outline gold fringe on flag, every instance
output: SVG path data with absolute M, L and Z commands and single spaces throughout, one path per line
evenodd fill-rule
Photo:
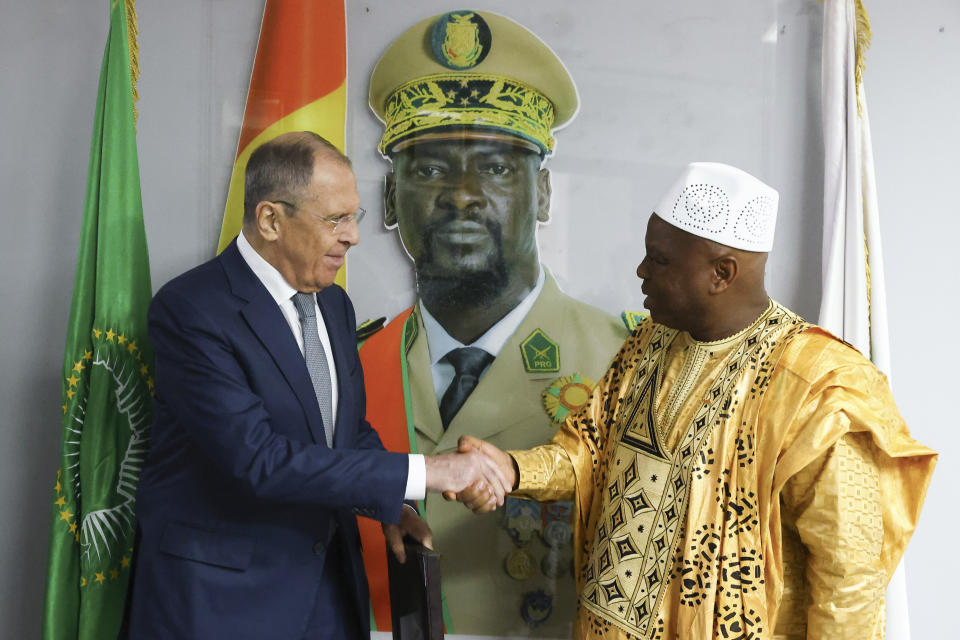
M 855 35 L 855 84 L 857 93 L 858 115 L 862 115 L 861 87 L 865 65 L 865 54 L 871 43 L 872 35 L 870 20 L 862 0 L 855 0 L 856 37 Z M 818 0 L 822 4 L 824 0 Z
M 125 0 L 129 56 L 134 117 L 134 123 L 136 124 L 138 117 L 138 113 L 136 105 L 139 98 L 137 83 L 140 75 L 139 64 L 138 30 L 135 6 L 135 0 Z
M 862 116 L 862 109 L 861 88 L 865 66 L 865 58 L 866 50 L 871 45 L 872 35 L 870 20 L 862 0 L 855 0 L 856 24 L 855 65 L 855 80 L 857 95 L 858 115 Z
M 858 116 L 863 117 L 862 89 L 863 76 L 866 64 L 865 55 L 872 41 L 872 33 L 870 19 L 862 0 L 855 0 L 855 15 L 856 23 L 855 46 L 855 86 L 857 97 Z M 868 330 L 872 332 L 872 294 L 871 275 L 868 244 L 866 236 L 864 236 L 864 246 L 866 266 L 866 278 L 868 321 Z M 822 5 L 824 0 L 819 0 Z
M 862 84 L 865 67 L 865 54 L 871 43 L 872 35 L 870 20 L 862 0 L 855 0 L 856 30 L 855 55 L 855 80 L 858 116 L 862 118 L 863 112 Z M 868 331 L 871 338 L 869 356 L 872 360 L 872 290 L 869 247 L 868 238 L 864 233 L 864 251 L 866 286 Z M 866 218 L 866 209 L 864 205 L 862 213 Z

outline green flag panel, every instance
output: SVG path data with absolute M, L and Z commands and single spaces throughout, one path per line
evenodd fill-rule
M 110 0 L 110 30 L 101 67 L 75 281 L 63 363 L 61 459 L 53 496 L 46 592 L 42 630 L 43 640 L 98 640 L 116 637 L 122 623 L 134 551 L 136 484 L 147 452 L 152 411 L 153 359 L 146 332 L 146 312 L 151 292 L 138 169 L 127 18 L 133 20 L 131 0 Z

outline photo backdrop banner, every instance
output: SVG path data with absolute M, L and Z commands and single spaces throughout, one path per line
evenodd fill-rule
M 505 449 L 524 448 L 549 441 L 563 415 L 577 407 L 603 372 L 642 309 L 636 267 L 644 255 L 643 235 L 651 210 L 688 161 L 732 163 L 768 181 L 769 132 L 772 110 L 777 29 L 773 8 L 742 1 L 716 6 L 704 1 L 655 12 L 646 4 L 621 1 L 592 5 L 535 1 L 527 3 L 490 2 L 475 10 L 440 2 L 347 4 L 348 82 L 347 152 L 353 161 L 363 205 L 370 213 L 361 225 L 361 243 L 351 251 L 348 287 L 359 320 L 384 318 L 387 324 L 361 347 L 371 420 L 392 448 L 430 454 L 454 450 L 462 433 L 482 437 Z M 429 288 L 431 274 L 462 274 L 473 254 L 461 253 L 444 263 L 444 243 L 426 221 L 438 219 L 446 198 L 422 174 L 452 176 L 451 158 L 469 165 L 467 155 L 527 176 L 511 154 L 470 156 L 482 145 L 413 144 L 393 163 L 377 150 L 385 127 L 368 103 L 373 69 L 384 53 L 397 84 L 439 72 L 456 75 L 459 63 L 498 77 L 523 78 L 539 54 L 524 29 L 548 46 L 570 74 L 579 95 L 579 112 L 554 134 L 555 152 L 510 191 L 511 225 L 500 226 L 490 251 L 500 248 L 507 282 L 526 284 L 527 298 L 490 297 L 503 317 L 480 339 L 494 356 L 461 407 L 449 418 L 447 386 L 458 374 L 444 353 L 450 344 L 468 343 L 489 326 L 481 285 L 473 279 L 440 294 Z M 543 504 L 511 497 L 504 509 L 480 517 L 432 495 L 420 507 L 433 528 L 443 575 L 445 624 L 450 637 L 569 637 L 576 602 L 570 534 L 571 503 Z M 365 538 L 378 527 L 369 526 L 364 538 L 373 597 L 372 622 L 385 639 L 390 626 L 383 567 L 383 538 Z M 397 53 L 390 47 L 408 29 L 429 18 L 428 29 Z M 461 52 L 465 61 L 438 67 L 436 41 L 449 45 L 447 54 Z M 479 200 L 488 203 L 495 190 L 475 172 L 473 182 Z M 518 31 L 502 26 L 498 14 L 522 26 Z M 535 177 L 541 169 L 550 174 L 547 188 Z

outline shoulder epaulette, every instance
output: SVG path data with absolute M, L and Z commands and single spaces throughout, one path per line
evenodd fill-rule
M 376 319 L 363 321 L 356 329 L 356 336 L 358 347 L 369 338 L 382 329 L 386 321 L 386 317 L 381 317 Z

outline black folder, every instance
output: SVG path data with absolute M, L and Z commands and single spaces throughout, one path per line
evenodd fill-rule
M 394 640 L 442 640 L 444 636 L 441 598 L 439 554 L 415 542 L 405 541 L 407 561 L 403 564 L 398 562 L 388 547 L 387 551 L 390 599 L 391 603 L 393 636 Z

